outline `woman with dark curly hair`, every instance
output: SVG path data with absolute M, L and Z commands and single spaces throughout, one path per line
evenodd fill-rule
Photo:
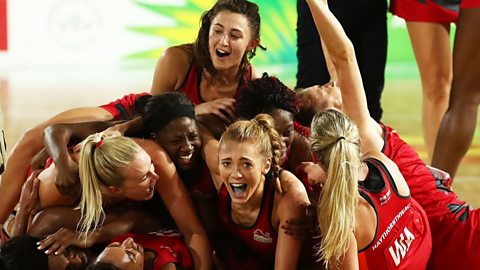
M 283 168 L 295 173 L 298 166 L 301 162 L 311 160 L 309 143 L 308 141 L 309 129 L 300 125 L 295 121 L 295 117 L 299 110 L 299 101 L 295 92 L 290 89 L 277 78 L 264 75 L 261 79 L 251 80 L 239 95 L 236 108 L 238 118 L 253 119 L 257 115 L 261 113 L 269 114 L 275 121 L 275 128 L 280 135 L 284 145 L 281 164 Z

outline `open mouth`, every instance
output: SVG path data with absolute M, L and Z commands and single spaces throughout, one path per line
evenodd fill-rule
M 217 57 L 222 58 L 227 57 L 232 53 L 219 49 L 217 49 L 215 50 Z
M 246 188 L 247 188 L 247 184 L 237 183 L 230 183 L 231 188 L 235 195 L 240 195 L 245 192 Z
M 190 161 L 191 160 L 193 156 L 193 152 L 189 153 L 191 154 L 183 154 L 179 155 L 180 160 L 186 161 Z

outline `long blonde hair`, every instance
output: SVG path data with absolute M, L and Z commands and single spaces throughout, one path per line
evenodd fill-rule
M 324 185 L 320 201 L 317 210 L 321 233 L 322 237 L 318 254 L 321 260 L 324 260 L 327 267 L 329 262 L 336 261 L 340 259 L 346 252 L 349 245 L 349 241 L 350 233 L 354 231 L 355 227 L 355 214 L 358 201 L 358 188 L 357 184 L 358 176 L 358 169 L 361 163 L 360 150 L 360 139 L 358 130 L 354 123 L 346 116 L 342 113 L 336 110 L 327 110 L 317 114 L 312 121 L 311 128 L 311 142 L 312 150 L 318 160 L 327 170 L 327 179 Z
M 79 205 L 82 217 L 79 223 L 79 230 L 87 234 L 89 231 L 94 230 L 103 223 L 104 216 L 102 195 L 100 189 L 100 185 L 120 187 L 123 183 L 124 178 L 123 173 L 125 168 L 127 168 L 140 149 L 139 145 L 131 139 L 123 136 L 111 137 L 107 137 L 101 133 L 97 133 L 89 136 L 82 143 L 79 164 L 79 173 L 82 190 L 81 197 Z
M 250 142 L 256 145 L 259 153 L 267 159 L 272 158 L 272 169 L 277 179 L 280 168 L 280 163 L 282 152 L 282 141 L 280 136 L 276 130 L 274 124 L 274 120 L 269 114 L 260 114 L 251 120 L 239 120 L 230 125 L 223 134 L 220 140 L 220 145 L 226 140 L 231 140 L 239 142 Z

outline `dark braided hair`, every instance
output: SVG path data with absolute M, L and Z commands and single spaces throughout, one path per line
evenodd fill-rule
M 277 77 L 268 76 L 265 72 L 262 78 L 254 80 L 248 82 L 247 86 L 240 91 L 239 96 L 237 100 L 236 107 L 237 114 L 239 118 L 250 119 L 254 118 L 257 114 L 264 113 L 269 113 L 274 109 L 281 109 L 289 112 L 294 116 L 298 113 L 300 101 L 296 96 L 296 93 L 283 84 Z

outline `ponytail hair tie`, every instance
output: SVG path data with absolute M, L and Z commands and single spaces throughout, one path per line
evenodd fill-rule
M 347 139 L 343 136 L 341 136 L 337 138 L 336 142 L 338 142 L 343 139 L 344 140 L 345 140 Z
M 103 146 L 104 141 L 105 140 L 101 139 L 95 144 L 95 147 L 96 149 L 100 147 L 102 144 Z

